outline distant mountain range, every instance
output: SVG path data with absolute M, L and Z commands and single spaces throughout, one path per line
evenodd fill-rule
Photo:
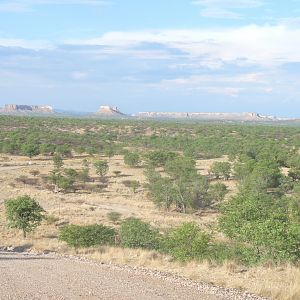
M 250 113 L 248 112 L 244 113 L 200 112 L 141 112 L 131 115 L 127 115 L 123 113 L 115 106 L 100 106 L 99 110 L 95 113 L 75 112 L 54 109 L 52 106 L 44 105 L 45 106 L 37 105 L 27 105 L 7 104 L 2 108 L 0 110 L 0 114 L 5 115 L 38 115 L 61 116 L 78 116 L 94 118 L 123 118 L 146 119 L 168 119 L 210 121 L 228 121 L 261 122 L 291 121 L 298 121 L 294 119 L 288 119 L 278 118 L 274 116 L 266 116 L 255 113 Z

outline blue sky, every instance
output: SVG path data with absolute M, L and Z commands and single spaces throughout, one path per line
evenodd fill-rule
M 300 117 L 300 0 L 139 0 L 0 0 L 0 106 L 6 103 L 31 104 L 50 104 L 57 108 L 82 111 L 96 111 L 100 105 L 116 105 L 125 112 L 152 111 L 250 111 L 281 116 Z

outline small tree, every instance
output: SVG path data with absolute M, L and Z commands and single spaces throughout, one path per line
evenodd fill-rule
M 90 162 L 86 159 L 85 158 L 82 162 L 83 168 L 80 172 L 79 170 L 78 176 L 79 180 L 83 182 L 83 183 L 87 183 L 85 182 L 89 181 L 90 175 L 89 177 L 90 167 Z
M 39 146 L 36 144 L 27 143 L 22 146 L 22 153 L 30 158 L 33 158 L 31 157 L 36 156 L 40 154 Z
M 39 226 L 44 217 L 43 215 L 44 209 L 33 199 L 28 196 L 23 196 L 15 199 L 5 200 L 6 217 L 9 222 L 9 227 L 19 229 L 23 231 L 24 238 L 26 238 L 26 234 L 34 230 L 38 226 Z
M 218 179 L 221 177 L 222 177 L 226 180 L 228 180 L 230 178 L 231 170 L 231 164 L 228 162 L 214 162 L 209 171 L 209 173 L 213 174 L 217 180 Z
M 136 193 L 138 188 L 140 187 L 140 182 L 135 180 L 126 180 L 122 182 L 124 185 L 125 186 L 132 189 L 133 192 Z
M 127 152 L 124 156 L 124 163 L 129 166 L 132 167 L 137 167 L 140 163 L 140 155 L 136 152 Z
M 113 157 L 115 154 L 115 150 L 111 147 L 109 147 L 104 150 L 104 155 L 108 157 L 109 159 Z
M 54 169 L 58 171 L 61 170 L 61 169 L 63 166 L 64 165 L 62 157 L 59 155 L 55 155 L 52 160 L 53 160 L 54 168 Z
M 94 165 L 96 170 L 96 174 L 100 176 L 102 180 L 104 178 L 107 173 L 109 169 L 109 166 L 107 161 L 101 160 L 99 160 L 94 163 Z

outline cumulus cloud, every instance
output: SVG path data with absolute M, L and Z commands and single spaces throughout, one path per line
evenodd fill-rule
M 121 54 L 139 45 L 147 42 L 160 44 L 187 54 L 191 58 L 212 65 L 220 66 L 220 62 L 225 62 L 235 63 L 239 65 L 248 65 L 275 66 L 290 62 L 300 61 L 300 27 L 290 27 L 284 24 L 276 25 L 263 25 L 265 26 L 252 25 L 235 28 L 205 29 L 177 30 L 140 31 L 132 32 L 110 32 L 105 34 L 98 38 L 83 40 L 72 40 L 66 41 L 67 44 L 74 45 L 98 46 L 109 47 L 109 51 Z M 134 55 L 134 51 L 130 51 Z

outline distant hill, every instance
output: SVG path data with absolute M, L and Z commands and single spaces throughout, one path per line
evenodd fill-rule
M 31 105 L 24 105 L 10 104 L 6 104 L 0 111 L 1 114 L 52 114 L 55 112 L 54 111 L 53 107 L 49 106 Z
M 115 106 L 100 106 L 99 110 L 94 114 L 94 116 L 99 117 L 111 117 L 115 118 L 122 117 L 130 117 L 125 114 L 119 111 L 119 109 Z
M 253 122 L 279 122 L 296 124 L 300 123 L 299 119 L 289 119 L 279 118 L 272 116 L 266 116 L 252 112 L 239 113 L 217 112 L 141 112 L 131 115 L 124 114 L 115 106 L 101 106 L 97 112 L 93 113 L 70 111 L 55 109 L 51 106 L 47 105 L 29 105 L 7 104 L 2 108 L 0 108 L 0 115 L 18 115 L 41 116 L 45 115 L 61 117 L 72 117 L 95 118 L 107 118 L 105 119 L 114 118 L 128 118 L 141 119 L 166 120 L 170 119 L 204 121 L 208 121 Z
M 185 112 L 141 112 L 134 115 L 138 118 L 145 119 L 183 119 L 200 120 L 223 121 L 278 121 L 279 119 L 273 116 L 263 116 L 257 113 L 232 113 L 202 112 L 193 112 L 189 113 Z

